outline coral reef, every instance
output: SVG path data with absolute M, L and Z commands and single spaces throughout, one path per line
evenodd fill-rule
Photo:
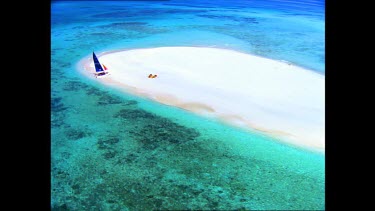
M 63 88 L 64 91 L 75 91 L 88 88 L 88 85 L 82 82 L 78 81 L 69 81 L 67 82 L 66 82 Z
M 77 140 L 85 137 L 90 135 L 92 133 L 86 129 L 84 130 L 72 128 L 68 128 L 65 133 L 67 138 L 70 140 Z

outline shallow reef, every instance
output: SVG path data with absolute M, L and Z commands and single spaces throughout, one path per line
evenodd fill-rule
M 145 119 L 151 120 L 157 117 L 153 114 L 142 109 L 121 109 L 120 111 L 113 115 L 113 117 L 117 118 L 121 118 L 127 120 L 138 120 L 140 117 L 142 120 Z
M 100 90 L 100 89 L 94 87 L 90 87 L 86 89 L 86 93 L 89 95 L 94 95 L 101 96 L 105 94 L 106 92 Z
M 181 125 L 177 124 L 166 118 L 155 115 L 142 109 L 122 109 L 113 117 L 120 118 L 126 120 L 134 120 L 138 121 L 138 126 L 133 128 L 129 133 L 134 139 L 139 141 L 143 147 L 150 150 L 154 149 L 159 146 L 163 145 L 185 143 L 185 142 L 193 140 L 198 137 L 200 133 L 194 129 L 185 127 Z
M 103 105 L 110 105 L 113 100 L 122 102 L 113 104 L 112 121 L 116 123 L 99 135 L 94 131 L 85 128 L 68 126 L 64 127 L 64 137 L 72 143 L 80 144 L 84 139 L 94 144 L 86 150 L 74 152 L 81 145 L 75 145 L 68 157 L 63 152 L 53 157 L 59 156 L 60 163 L 70 159 L 74 166 L 64 165 L 55 165 L 53 172 L 54 184 L 52 210 L 231 210 L 292 209 L 296 210 L 313 209 L 320 206 L 324 196 L 320 193 L 325 190 L 323 182 L 306 174 L 298 174 L 284 167 L 251 157 L 245 157 L 231 153 L 228 145 L 214 138 L 208 138 L 196 129 L 175 122 L 168 118 L 160 116 L 138 107 L 138 101 L 122 99 L 93 87 L 88 87 L 84 93 L 91 93 L 90 98 L 97 100 L 92 102 L 92 107 L 106 101 Z M 58 106 L 60 99 L 55 102 Z
M 64 102 L 63 104 L 62 102 L 62 98 L 60 97 L 54 97 L 54 95 L 51 99 L 51 127 L 54 128 L 60 127 L 64 125 L 65 111 L 70 107 L 65 106 Z
M 117 137 L 104 137 L 106 138 L 102 138 L 97 141 L 97 146 L 99 150 L 103 150 L 105 152 L 101 155 L 103 155 L 105 159 L 110 159 L 115 157 L 118 153 L 116 149 L 116 144 L 121 140 Z
M 100 97 L 97 103 L 99 105 L 118 104 L 122 103 L 121 99 L 118 97 L 114 97 L 110 95 L 107 94 L 105 95 L 100 96 Z
M 67 128 L 65 133 L 67 138 L 70 140 L 77 140 L 85 137 L 91 135 L 91 132 L 86 129 L 82 129 L 70 128 L 71 127 Z
M 79 90 L 88 88 L 88 85 L 82 82 L 78 81 L 69 81 L 65 83 L 64 84 L 63 90 L 66 91 L 77 91 Z
M 58 112 L 63 111 L 67 109 L 61 101 L 62 98 L 60 97 L 52 97 L 51 100 L 51 111 L 54 112 Z

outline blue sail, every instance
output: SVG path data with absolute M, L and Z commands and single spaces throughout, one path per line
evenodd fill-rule
M 104 71 L 99 61 L 94 52 L 93 53 L 93 58 L 95 66 L 96 72 L 104 72 Z

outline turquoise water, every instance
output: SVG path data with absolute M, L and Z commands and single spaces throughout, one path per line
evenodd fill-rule
M 293 210 L 322 210 L 325 206 L 325 155 L 282 144 L 277 140 L 263 134 L 247 132 L 198 116 L 177 108 L 163 105 L 104 86 L 79 74 L 76 65 L 79 60 L 91 54 L 93 50 L 99 52 L 116 49 L 126 49 L 168 46 L 205 46 L 231 49 L 275 59 L 288 61 L 320 73 L 324 75 L 324 1 L 318 1 L 186 1 L 172 1 L 155 2 L 117 1 L 74 2 L 58 1 L 51 3 L 51 192 L 51 206 L 53 210 L 152 210 L 156 209 L 173 210 L 189 209 L 214 210 L 268 210 L 272 209 Z

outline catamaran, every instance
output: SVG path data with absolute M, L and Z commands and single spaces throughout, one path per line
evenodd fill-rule
M 107 67 L 100 63 L 97 57 L 93 51 L 93 59 L 95 67 L 96 72 L 94 73 L 96 78 L 101 77 L 102 77 L 109 74 L 107 70 Z

